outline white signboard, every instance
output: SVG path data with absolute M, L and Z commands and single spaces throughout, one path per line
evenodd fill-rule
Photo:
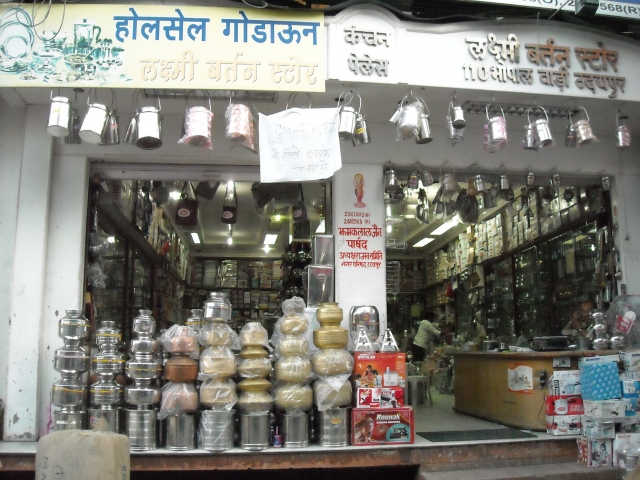
M 376 6 L 361 6 L 326 21 L 330 24 L 328 43 L 331 47 L 328 68 L 330 78 L 349 81 L 375 82 L 377 73 L 366 76 L 352 70 L 353 36 L 355 32 L 366 32 L 370 43 L 378 44 L 380 38 L 377 33 L 386 30 L 379 22 L 384 21 L 395 31 L 384 38 L 393 38 L 394 51 L 384 58 L 388 71 L 396 75 L 391 83 L 403 83 L 420 86 L 488 90 L 523 93 L 640 101 L 640 84 L 632 80 L 640 77 L 640 64 L 637 53 L 637 45 L 618 37 L 574 27 L 545 23 L 537 25 L 535 21 L 470 23 L 452 26 L 428 26 L 399 22 Z M 375 72 L 378 65 L 371 61 L 362 67 Z M 366 37 L 360 33 L 360 42 Z M 379 47 L 369 46 L 377 52 Z
M 259 114 L 259 134 L 261 182 L 267 183 L 272 182 L 306 181 L 330 178 L 342 166 L 338 130 L 339 115 L 337 108 L 320 108 L 308 109 L 292 108 L 269 116 Z
M 382 180 L 382 168 L 378 165 L 350 165 L 344 165 L 334 178 L 333 190 L 334 204 L 334 233 L 336 245 L 336 254 L 335 259 L 337 300 L 345 313 L 346 321 L 352 306 L 369 305 L 376 306 L 380 315 L 380 334 L 386 327 L 386 284 L 384 214 Z

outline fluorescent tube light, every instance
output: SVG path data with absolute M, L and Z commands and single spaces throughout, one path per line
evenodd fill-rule
M 459 223 L 457 219 L 453 219 L 446 222 L 445 222 L 429 234 L 432 235 L 441 235 L 443 234 L 452 228 L 456 227 Z
M 426 237 L 428 238 L 424 238 L 418 242 L 413 245 L 414 248 L 417 248 L 422 247 L 435 240 L 434 238 L 430 238 Z
M 191 232 L 191 236 L 194 243 L 196 244 L 200 244 L 201 242 L 199 236 L 197 232 Z
M 180 199 L 181 195 L 181 192 L 177 191 L 172 191 L 169 193 L 169 197 L 173 200 L 177 200 Z

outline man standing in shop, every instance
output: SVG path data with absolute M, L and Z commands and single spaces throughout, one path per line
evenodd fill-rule
M 573 337 L 575 338 L 580 337 L 586 337 L 588 328 L 591 322 L 590 314 L 594 307 L 592 300 L 585 300 L 580 305 L 579 309 L 574 312 L 571 319 L 562 331 L 562 335 Z
M 426 318 L 422 320 L 416 333 L 412 347 L 413 360 L 417 362 L 420 361 L 424 361 L 430 350 L 430 343 L 434 336 L 439 337 L 442 331 L 438 330 L 439 324 L 435 322 L 434 323 L 430 322 L 435 319 L 435 315 L 431 312 L 426 312 L 425 316 Z

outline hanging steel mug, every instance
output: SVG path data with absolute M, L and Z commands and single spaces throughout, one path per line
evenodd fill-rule
M 105 105 L 97 103 L 89 104 L 89 97 L 86 102 L 90 105 L 89 106 L 82 123 L 79 133 L 80 138 L 88 143 L 95 144 L 99 144 L 103 141 L 103 137 L 109 114 L 109 110 Z
M 534 132 L 534 128 L 532 124 L 527 124 L 529 125 L 525 125 L 525 135 L 523 141 L 523 148 L 527 150 L 535 150 L 537 147 L 536 142 L 536 138 Z
M 453 106 L 452 111 L 453 112 L 452 119 L 452 124 L 456 129 L 460 129 L 466 127 L 466 122 L 464 118 L 464 112 L 460 106 Z
M 67 97 L 57 96 L 51 98 L 52 102 L 50 110 L 47 132 L 54 137 L 66 137 L 69 133 L 69 129 L 71 106 L 69 99 Z
M 79 131 L 81 124 L 80 116 L 75 108 L 71 115 L 69 129 L 69 133 L 67 136 L 58 138 L 60 144 L 80 144 L 81 142 L 79 135 Z
M 362 144 L 367 144 L 371 142 L 366 121 L 365 116 L 361 114 L 356 114 L 356 124 L 354 136 L 353 141 L 354 146 Z
M 434 179 L 432 175 L 429 170 L 425 169 L 422 172 L 421 176 L 421 180 L 424 187 L 428 187 L 434 183 Z
M 486 115 L 488 120 L 489 146 L 489 151 L 494 152 L 502 149 L 507 143 L 507 139 L 506 120 L 501 107 L 502 116 L 494 116 L 490 118 L 488 112 L 489 104 L 486 107 Z
M 631 146 L 631 135 L 629 130 L 626 125 L 619 125 L 616 130 L 616 146 L 619 150 L 623 150 Z
M 405 137 L 418 136 L 420 132 L 420 116 L 422 113 L 422 105 L 417 101 L 416 101 L 401 108 L 397 123 L 399 132 Z
M 486 188 L 482 175 L 479 174 L 475 176 L 474 182 L 474 186 L 478 194 L 483 193 L 487 191 Z
M 116 110 L 111 110 L 107 120 L 107 124 L 104 132 L 104 136 L 103 141 L 100 145 L 112 145 L 120 143 L 119 134 L 119 118 Z
M 558 188 L 561 186 L 561 178 L 559 174 L 557 173 L 553 173 L 551 177 L 550 180 L 551 185 L 555 188 L 557 189 Z
M 420 171 L 416 168 L 412 168 L 409 173 L 407 181 L 407 187 L 410 189 L 417 189 L 419 185 Z
M 531 172 L 529 172 L 526 177 L 526 186 L 529 187 L 533 187 L 535 183 L 535 173 Z
M 587 144 L 598 140 L 594 134 L 590 125 L 588 114 L 584 107 L 580 107 L 585 113 L 586 119 L 583 119 L 576 122 L 573 125 L 576 135 L 576 141 L 578 145 Z
M 420 114 L 419 127 L 419 132 L 416 138 L 416 144 L 425 144 L 431 142 L 433 139 L 431 133 L 430 127 L 428 121 L 428 114 Z
M 160 113 L 160 102 L 158 97 L 158 108 L 152 106 L 142 107 L 137 114 L 137 136 L 136 145 L 140 148 L 147 150 L 156 149 L 162 145 L 161 135 L 162 123 L 162 117 Z
M 501 174 L 500 177 L 500 190 L 509 190 L 510 186 L 510 184 L 508 178 L 506 174 Z
M 441 179 L 442 191 L 443 194 L 447 194 L 454 193 L 458 191 L 458 185 L 455 176 L 455 174 L 451 173 L 444 173 Z
M 537 143 L 539 147 L 543 147 L 551 145 L 553 143 L 553 139 L 551 133 L 548 123 L 548 117 L 546 111 L 543 107 L 537 107 L 542 110 L 545 115 L 545 118 L 536 120 L 533 125 L 534 125 L 535 132 L 537 139 Z
M 355 108 L 348 106 L 342 106 L 340 110 L 339 128 L 338 131 L 340 139 L 345 140 L 352 140 L 355 130 L 356 121 L 356 117 Z
M 482 192 L 483 203 L 483 207 L 486 209 L 494 208 L 495 207 L 495 203 L 493 198 L 489 192 L 484 192 L 483 194 Z

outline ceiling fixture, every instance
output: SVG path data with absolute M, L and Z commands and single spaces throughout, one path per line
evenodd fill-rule
M 434 235 L 441 235 L 443 234 L 452 228 L 456 227 L 459 223 L 457 216 L 452 219 L 446 222 L 445 222 L 429 234 Z
M 414 248 L 418 248 L 423 247 L 429 243 L 435 240 L 434 238 L 430 238 L 426 237 L 428 238 L 424 238 L 418 242 L 413 245 Z
M 269 245 L 267 245 L 265 244 L 263 249 L 265 253 L 269 253 L 270 249 Z
M 196 244 L 200 244 L 201 242 L 199 236 L 197 232 L 191 232 L 191 236 L 194 243 Z
M 276 243 L 278 236 L 277 234 L 266 234 L 265 237 L 264 241 L 264 245 L 273 245 Z
M 177 191 L 172 191 L 169 193 L 169 197 L 173 200 L 179 200 L 181 196 L 181 192 Z
M 114 236 L 110 236 L 108 237 L 107 238 L 107 242 L 110 243 L 115 243 L 116 240 Z

